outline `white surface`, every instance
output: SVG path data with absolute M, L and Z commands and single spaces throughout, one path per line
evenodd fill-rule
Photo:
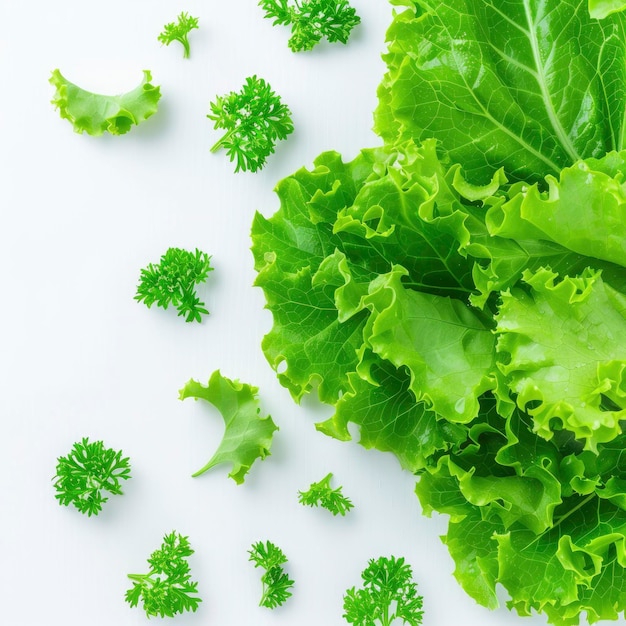
M 452 577 L 453 564 L 438 536 L 445 531 L 445 518 L 424 519 L 413 491 L 414 479 L 390 456 L 328 439 L 315 431 L 313 424 L 332 412 L 311 399 L 298 406 L 277 382 L 259 347 L 272 322 L 261 291 L 255 288 L 249 229 L 255 209 L 269 216 L 278 208 L 273 185 L 327 149 L 337 150 L 350 160 L 360 149 L 381 143 L 370 130 L 391 8 L 384 0 L 351 0 L 363 20 L 347 46 L 322 44 L 312 53 L 292 54 L 287 47 L 288 31 L 264 20 L 255 0 L 133 0 L 43 2 L 0 0 L 0 74 L 3 78 L 0 106 L 0 270 L 3 303 L 0 315 L 0 555 L 0 623 L 15 626 L 126 626 L 146 624 L 145 613 L 124 603 L 128 572 L 144 572 L 147 557 L 172 528 L 189 536 L 196 553 L 190 561 L 204 602 L 198 612 L 177 617 L 175 624 L 341 626 L 343 591 L 358 583 L 368 557 L 403 554 L 412 565 L 425 605 L 426 626 L 545 624 L 543 617 L 521 619 L 504 609 L 489 613 L 466 596 Z M 262 404 L 280 427 L 269 459 L 255 464 L 242 487 L 230 480 L 223 465 L 194 480 L 189 475 L 206 462 L 219 442 L 223 422 L 209 404 L 178 401 L 178 390 L 190 377 L 205 382 L 217 367 L 225 375 L 259 386 Z M 210 154 L 209 149 L 219 136 L 205 116 L 214 95 L 237 89 L 253 72 L 267 79 L 292 110 L 296 132 L 279 146 L 263 172 L 235 174 L 224 153 Z M 118 93 L 134 87 L 148 68 L 163 92 L 159 114 L 123 137 L 77 135 L 50 105 L 49 73 L 57 67 L 74 83 L 94 91 Z M 51 482 L 57 458 L 83 436 L 101 440 L 131 457 L 133 477 L 96 519 L 57 504 Z M 203 324 L 185 324 L 172 310 L 148 309 L 133 300 L 139 269 L 160 256 L 169 246 L 198 247 L 213 255 L 214 270 L 202 291 L 211 314 Z M 258 539 L 271 539 L 285 550 L 296 585 L 293 598 L 274 612 L 256 606 L 260 595 L 259 573 L 247 560 L 247 548 Z M 331 470 L 357 507 L 345 520 L 298 505 L 296 493 Z M 183 60 L 180 46 L 161 47 L 155 37 L 183 9 L 200 18 L 200 30 L 191 32 L 191 60 Z

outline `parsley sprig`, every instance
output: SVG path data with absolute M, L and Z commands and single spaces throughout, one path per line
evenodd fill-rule
M 259 5 L 264 9 L 266 18 L 274 19 L 273 25 L 291 25 L 292 35 L 288 42 L 290 49 L 295 52 L 310 50 L 325 37 L 330 43 L 338 41 L 345 44 L 353 28 L 361 22 L 354 8 L 350 6 L 348 0 L 295 0 L 291 3 L 287 0 L 260 0 Z
M 130 478 L 129 458 L 122 457 L 122 452 L 105 447 L 102 441 L 90 442 L 88 438 L 84 438 L 79 442 L 75 443 L 68 455 L 58 458 L 54 486 L 58 493 L 55 496 L 61 505 L 67 506 L 71 504 L 83 514 L 92 515 L 98 515 L 108 498 L 104 493 L 116 495 L 122 494 L 121 481 Z
M 206 281 L 209 272 L 213 269 L 210 265 L 210 256 L 197 249 L 193 252 L 177 248 L 169 248 L 156 265 L 151 263 L 148 267 L 141 270 L 139 283 L 135 297 L 137 301 L 145 303 L 149 308 L 154 304 L 165 309 L 172 303 L 177 309 L 179 316 L 186 316 L 186 322 L 194 321 L 201 322 L 201 315 L 209 313 L 195 291 L 195 286 Z
M 270 541 L 255 543 L 249 551 L 249 560 L 254 562 L 255 567 L 261 567 L 266 570 L 261 578 L 262 586 L 262 596 L 259 605 L 273 609 L 283 604 L 292 594 L 290 590 L 294 583 L 285 572 L 282 565 L 288 561 L 282 550 Z
M 312 483 L 307 491 L 299 491 L 299 502 L 304 505 L 314 507 L 320 506 L 328 510 L 334 515 L 344 515 L 355 506 L 350 499 L 344 496 L 342 492 L 342 486 L 334 489 L 329 485 L 334 474 L 330 473 L 318 482 Z
M 181 12 L 177 22 L 172 22 L 165 25 L 163 30 L 158 37 L 159 41 L 168 46 L 171 42 L 176 41 L 180 42 L 183 47 L 183 58 L 189 58 L 190 54 L 190 47 L 188 35 L 191 30 L 199 28 L 198 24 L 199 18 L 193 17 L 185 12 Z
M 412 580 L 412 569 L 403 559 L 392 556 L 369 560 L 367 568 L 361 574 L 364 584 L 362 589 L 349 588 L 344 596 L 344 619 L 349 623 L 359 626 L 390 626 L 395 621 L 412 626 L 419 626 L 422 622 L 423 610 L 422 612 L 423 598 L 417 595 L 417 585 Z
M 241 170 L 255 172 L 264 166 L 269 155 L 274 153 L 276 141 L 285 139 L 294 130 L 290 110 L 264 79 L 253 76 L 247 78 L 241 90 L 217 97 L 210 105 L 211 112 L 206 116 L 214 122 L 214 128 L 227 130 L 225 134 L 211 147 L 211 152 L 215 152 L 221 148 L 225 149 L 231 161 L 236 161 L 235 173 Z
M 125 599 L 132 607 L 138 606 L 139 602 L 143 601 L 143 608 L 148 616 L 172 617 L 177 614 L 187 611 L 195 612 L 202 600 L 197 594 L 197 582 L 191 581 L 190 567 L 186 559 L 194 553 L 190 545 L 187 537 L 173 531 L 164 537 L 161 548 L 153 552 L 148 561 L 151 570 L 146 574 L 128 574 L 129 578 L 134 581 L 132 588 L 126 592 Z

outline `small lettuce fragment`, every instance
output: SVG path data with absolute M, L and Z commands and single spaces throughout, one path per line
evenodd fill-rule
M 217 408 L 225 422 L 225 431 L 221 442 L 213 456 L 203 467 L 193 474 L 195 478 L 218 464 L 227 463 L 233 464 L 229 475 L 238 484 L 243 483 L 246 475 L 257 458 L 263 459 L 269 455 L 274 433 L 278 428 L 269 415 L 261 417 L 258 396 L 258 388 L 223 376 L 217 369 L 211 376 L 207 386 L 191 379 L 180 391 L 179 398 L 183 400 L 190 397 L 205 400 Z
M 152 77 L 150 71 L 144 69 L 142 82 L 134 89 L 126 93 L 114 96 L 96 94 L 85 90 L 67 80 L 58 69 L 54 69 L 49 81 L 56 89 L 52 104 L 58 109 L 62 119 L 66 119 L 73 125 L 75 132 L 98 136 L 106 132 L 115 135 L 125 134 L 135 125 L 139 124 L 156 113 L 158 102 L 161 97 L 160 88 L 151 84 Z
M 626 3 L 622 0 L 588 0 L 588 6 L 591 17 L 597 19 L 602 19 L 611 14 L 623 11 L 626 9 Z

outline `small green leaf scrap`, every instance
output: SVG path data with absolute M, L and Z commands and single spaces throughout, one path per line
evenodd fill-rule
M 423 598 L 417 595 L 417 585 L 412 580 L 412 569 L 403 559 L 392 556 L 369 560 L 367 568 L 361 574 L 364 584 L 362 589 L 351 588 L 344 594 L 344 619 L 349 623 L 359 626 L 389 626 L 395 622 L 415 626 L 422 624 L 422 612 Z
M 223 463 L 232 463 L 232 469 L 229 475 L 238 484 L 243 483 L 245 476 L 256 459 L 269 456 L 274 433 L 278 428 L 269 415 L 261 417 L 257 393 L 259 388 L 229 379 L 216 370 L 211 376 L 207 386 L 191 379 L 180 391 L 180 400 L 191 397 L 208 401 L 215 406 L 222 415 L 225 423 L 225 429 L 222 441 L 211 459 L 199 470 L 192 475 L 199 476 L 216 465 Z
M 76 442 L 68 455 L 58 458 L 54 486 L 58 493 L 54 496 L 61 505 L 67 506 L 71 504 L 81 512 L 89 516 L 98 514 L 102 510 L 102 506 L 109 498 L 102 493 L 107 492 L 114 495 L 122 495 L 121 482 L 130 478 L 129 458 L 122 457 L 122 452 L 105 447 L 102 441 L 90 442 L 88 438 L 83 438 L 81 442 Z
M 249 553 L 249 560 L 255 563 L 255 567 L 266 569 L 261 578 L 262 586 L 262 596 L 259 605 L 272 609 L 283 604 L 292 594 L 290 590 L 294 583 L 285 572 L 282 566 L 288 561 L 282 550 L 270 541 L 263 542 L 259 541 L 253 545 Z
M 344 515 L 354 507 L 350 499 L 343 495 L 341 486 L 335 489 L 330 486 L 330 481 L 334 474 L 330 473 L 318 482 L 312 483 L 307 491 L 299 491 L 299 502 L 304 505 L 314 507 L 320 506 L 328 510 L 334 515 Z
M 292 0 L 260 0 L 259 5 L 264 9 L 266 18 L 274 19 L 273 25 L 291 25 L 291 37 L 287 43 L 293 52 L 310 50 L 324 38 L 332 43 L 337 41 L 346 44 L 353 28 L 361 22 L 354 8 L 350 6 L 348 0 Z
M 195 612 L 202 600 L 197 594 L 197 582 L 191 581 L 190 567 L 186 559 L 194 553 L 190 545 L 187 537 L 173 531 L 165 536 L 160 549 L 154 551 L 148 560 L 150 571 L 146 574 L 128 574 L 134 585 L 125 593 L 125 600 L 133 607 L 138 606 L 140 599 L 143 603 L 143 608 L 148 616 L 172 617 L 177 614 L 187 611 Z
M 214 128 L 227 130 L 224 136 L 212 146 L 211 152 L 215 152 L 221 148 L 226 150 L 231 162 L 236 161 L 235 172 L 246 171 L 256 172 L 264 166 L 269 155 L 274 153 L 276 141 L 285 139 L 294 130 L 289 108 L 282 103 L 281 99 L 264 79 L 253 76 L 247 78 L 241 90 L 217 97 L 210 105 L 211 112 L 206 116 L 214 122 Z
M 181 12 L 177 22 L 172 22 L 165 25 L 163 31 L 158 35 L 158 40 L 167 46 L 174 41 L 180 42 L 183 47 L 183 58 L 189 58 L 190 54 L 190 47 L 188 35 L 191 30 L 199 28 L 198 24 L 199 18 L 193 17 L 185 12 Z
M 147 268 L 141 270 L 139 284 L 134 299 L 140 302 L 144 302 L 149 308 L 154 304 L 165 309 L 172 303 L 177 309 L 179 316 L 186 316 L 186 322 L 201 321 L 201 314 L 209 314 L 204 302 L 200 301 L 195 290 L 195 286 L 206 281 L 209 272 L 213 270 L 210 264 L 210 256 L 196 248 L 195 253 L 179 248 L 169 248 L 161 258 L 159 264 L 149 264 Z
M 48 81 L 57 89 L 51 102 L 59 111 L 60 117 L 69 121 L 77 133 L 86 133 L 93 136 L 99 136 L 106 132 L 115 135 L 125 134 L 135 125 L 139 124 L 157 112 L 158 101 L 161 97 L 160 88 L 151 84 L 151 73 L 147 70 L 143 70 L 143 80 L 135 89 L 123 94 L 112 96 L 96 94 L 83 89 L 67 80 L 56 68 Z

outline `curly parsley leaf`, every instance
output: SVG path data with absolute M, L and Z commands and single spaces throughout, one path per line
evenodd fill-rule
M 262 596 L 259 605 L 273 609 L 283 604 L 292 594 L 290 590 L 294 583 L 285 572 L 282 566 L 287 562 L 287 558 L 280 548 L 270 541 L 263 542 L 259 541 L 253 545 L 249 551 L 249 560 L 255 563 L 255 568 L 260 567 L 266 570 L 261 578 L 262 586 Z
M 208 401 L 220 411 L 225 423 L 225 431 L 219 447 L 207 464 L 193 474 L 195 478 L 216 465 L 223 463 L 232 463 L 232 469 L 229 475 L 238 484 L 243 483 L 246 475 L 257 458 L 263 459 L 269 455 L 274 433 L 278 428 L 270 416 L 260 416 L 260 410 L 256 387 L 226 378 L 217 369 L 211 376 L 207 387 L 191 379 L 180 391 L 180 400 L 191 397 Z
M 174 41 L 180 42 L 184 48 L 183 55 L 184 58 L 189 58 L 190 54 L 190 47 L 188 35 L 191 30 L 199 28 L 198 24 L 199 18 L 193 17 L 185 12 L 181 12 L 177 19 L 179 21 L 169 23 L 165 25 L 163 31 L 158 35 L 158 40 L 167 46 Z
M 148 616 L 172 617 L 177 614 L 187 611 L 195 612 L 202 600 L 197 594 L 197 582 L 191 581 L 190 567 L 186 559 L 194 553 L 190 545 L 187 537 L 173 531 L 164 537 L 161 547 L 152 553 L 148 561 L 151 570 L 146 574 L 129 574 L 128 577 L 133 581 L 133 587 L 126 592 L 125 600 L 133 607 L 138 606 L 139 602 L 143 601 L 143 608 Z
M 264 79 L 253 76 L 247 78 L 241 90 L 217 97 L 210 105 L 211 112 L 206 116 L 214 122 L 214 128 L 227 130 L 225 135 L 211 147 L 211 152 L 215 152 L 221 148 L 225 149 L 231 161 L 236 161 L 235 173 L 241 170 L 255 172 L 264 166 L 269 155 L 274 153 L 276 141 L 285 139 L 294 130 L 289 108 L 282 103 L 281 99 Z
M 354 8 L 350 6 L 348 0 L 295 0 L 292 4 L 287 0 L 260 0 L 259 5 L 264 9 L 266 18 L 274 19 L 273 25 L 291 25 L 292 34 L 288 44 L 292 52 L 310 50 L 325 37 L 331 43 L 339 41 L 345 45 L 353 28 L 361 22 Z
M 349 623 L 361 626 L 388 626 L 395 622 L 417 626 L 422 623 L 422 610 L 423 598 L 417 594 L 417 585 L 412 580 L 412 570 L 402 557 L 398 558 L 392 556 L 370 559 L 367 567 L 361 574 L 364 584 L 361 589 L 352 588 L 346 591 L 344 598 L 344 619 Z
M 135 89 L 123 94 L 112 96 L 96 94 L 83 89 L 67 80 L 56 68 L 48 81 L 57 89 L 51 102 L 58 110 L 62 119 L 66 119 L 73 125 L 75 132 L 98 136 L 106 132 L 115 135 L 125 134 L 135 125 L 139 124 L 157 112 L 157 104 L 161 96 L 160 87 L 151 85 L 151 72 L 144 69 L 142 82 Z
M 204 302 L 200 301 L 195 290 L 195 286 L 206 281 L 209 272 L 213 269 L 210 265 L 210 256 L 197 249 L 193 252 L 177 248 L 169 248 L 161 258 L 159 264 L 149 264 L 147 268 L 142 269 L 135 299 L 140 302 L 144 302 L 149 308 L 154 304 L 165 309 L 172 303 L 177 309 L 179 316 L 186 316 L 186 322 L 201 321 L 201 315 L 209 313 L 205 306 Z
M 122 451 L 116 451 L 110 448 L 105 448 L 102 441 L 90 442 L 88 438 L 83 438 L 80 442 L 76 442 L 68 455 L 58 458 L 54 486 L 58 493 L 54 496 L 59 500 L 59 504 L 66 506 L 73 504 L 80 512 L 89 516 L 98 514 L 102 509 L 102 505 L 109 500 L 102 492 L 107 492 L 114 495 L 122 495 L 121 481 L 130 478 L 129 457 L 122 457 Z
M 316 507 L 320 506 L 331 512 L 334 516 L 339 515 L 343 516 L 354 507 L 350 499 L 344 496 L 342 492 L 342 486 L 334 489 L 330 486 L 330 481 L 334 474 L 330 473 L 318 482 L 312 483 L 307 491 L 299 491 L 299 502 L 306 506 Z

